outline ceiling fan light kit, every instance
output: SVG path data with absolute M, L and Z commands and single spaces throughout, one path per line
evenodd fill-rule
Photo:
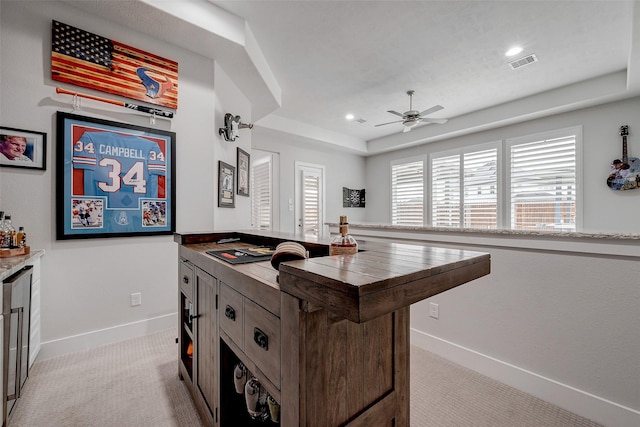
M 410 99 L 410 103 L 409 110 L 402 114 L 393 110 L 386 111 L 397 116 L 402 117 L 402 120 L 379 124 L 374 126 L 376 127 L 394 123 L 402 123 L 404 126 L 404 132 L 408 132 L 414 127 L 421 123 L 426 123 L 443 124 L 447 122 L 447 119 L 438 119 L 425 117 L 426 115 L 434 113 L 443 109 L 444 107 L 437 105 L 434 106 L 421 112 L 412 109 L 412 97 L 415 92 L 413 89 L 406 92 Z

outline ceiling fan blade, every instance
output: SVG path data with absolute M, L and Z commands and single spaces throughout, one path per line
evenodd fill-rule
M 403 121 L 404 120 L 400 120 L 398 121 L 388 122 L 386 123 L 378 124 L 373 127 L 376 127 L 386 125 L 394 123 L 399 123 Z
M 445 124 L 448 120 L 449 119 L 445 119 L 427 118 L 421 118 L 421 119 L 423 122 L 439 124 Z
M 392 114 L 396 115 L 400 117 L 404 117 L 404 115 L 400 113 L 393 110 L 388 110 L 387 112 L 391 113 Z
M 435 105 L 435 106 L 421 112 L 420 115 L 421 116 L 427 115 L 441 110 L 445 107 L 443 107 L 439 105 Z

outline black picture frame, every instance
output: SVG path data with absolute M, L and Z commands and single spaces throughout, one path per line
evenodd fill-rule
M 46 150 L 47 134 L 43 132 L 0 126 L 0 166 L 7 167 L 46 170 Z
M 250 197 L 250 154 L 238 147 L 237 148 L 237 166 L 238 170 L 237 177 L 237 194 L 243 196 Z
M 218 207 L 231 208 L 235 207 L 235 172 L 235 167 L 222 161 L 218 161 L 218 168 L 219 175 L 218 180 Z
M 175 169 L 176 135 L 172 132 L 66 113 L 57 111 L 57 120 L 56 222 L 57 240 L 162 235 L 174 234 L 175 229 L 175 202 L 176 184 Z
M 343 187 L 343 207 L 347 207 L 364 208 L 365 206 L 365 189 L 350 189 L 346 187 Z

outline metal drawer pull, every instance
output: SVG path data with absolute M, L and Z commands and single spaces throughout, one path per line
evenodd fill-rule
M 256 327 L 254 327 L 254 340 L 258 346 L 262 348 L 267 351 L 268 349 L 268 337 L 263 331 Z
M 190 283 L 189 282 L 189 278 L 186 274 L 183 278 L 183 282 L 186 284 Z
M 230 305 L 226 305 L 225 312 L 225 316 L 229 319 L 233 321 L 235 321 L 236 316 L 235 315 L 235 310 Z

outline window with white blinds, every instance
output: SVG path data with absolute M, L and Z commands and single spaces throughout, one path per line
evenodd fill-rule
M 397 225 L 417 225 L 422 226 L 424 223 L 424 162 L 421 160 L 395 164 L 391 166 L 391 182 L 392 198 L 391 202 L 392 208 L 392 224 Z
M 272 170 L 271 172 L 272 164 L 270 157 L 266 161 L 256 164 L 252 164 L 251 171 L 251 198 L 252 220 L 252 228 L 262 230 L 272 230 L 272 225 L 271 221 L 272 217 Z
M 469 150 L 458 154 L 444 155 L 433 155 L 431 159 L 431 225 L 436 227 L 497 228 L 498 214 L 497 169 L 498 149 L 497 147 L 475 151 Z
M 577 177 L 576 132 L 571 130 L 548 135 L 544 138 L 506 140 L 509 151 L 509 189 L 510 223 L 512 229 L 563 231 L 576 231 L 576 195 Z
M 428 158 L 427 193 L 424 197 L 425 171 L 422 160 L 413 159 L 391 163 L 392 215 L 392 224 L 421 225 L 458 228 L 566 231 L 576 231 L 580 213 L 579 184 L 581 126 L 563 129 L 430 154 Z M 428 209 L 424 210 L 426 197 Z

